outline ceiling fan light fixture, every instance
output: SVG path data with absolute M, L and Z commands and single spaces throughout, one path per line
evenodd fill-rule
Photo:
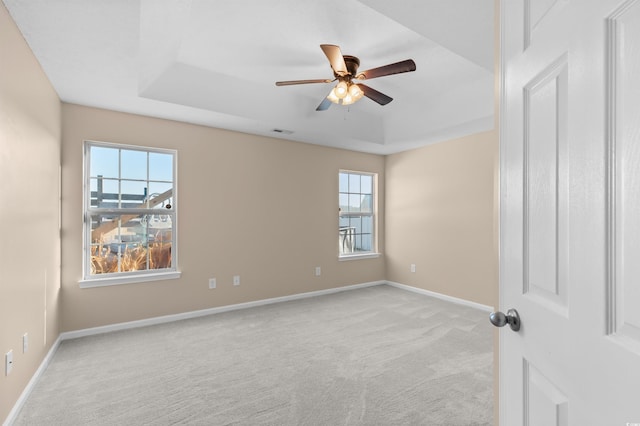
M 342 100 L 342 105 L 350 105 L 356 102 L 358 100 L 356 99 L 348 93 Z
M 341 81 L 337 86 L 333 88 L 327 97 L 332 103 L 340 105 L 350 105 L 358 101 L 364 96 L 364 92 L 357 85 L 350 82 Z M 345 86 L 347 89 L 345 90 Z
M 335 87 L 333 91 L 335 92 L 336 97 L 343 100 L 348 93 L 348 84 L 344 81 L 340 81 Z
M 363 92 L 357 84 L 351 84 L 348 89 L 349 95 L 353 98 L 353 102 L 355 102 L 359 100 L 363 97 L 364 93 Z
M 326 111 L 332 103 L 339 105 L 349 105 L 355 103 L 365 96 L 382 106 L 387 104 L 394 99 L 364 84 L 355 84 L 352 80 L 367 80 L 390 75 L 416 71 L 416 63 L 410 59 L 374 68 L 358 73 L 360 61 L 357 57 L 349 55 L 343 55 L 338 45 L 323 44 L 319 45 L 329 61 L 335 79 L 323 79 L 280 81 L 276 82 L 276 86 L 283 86 L 316 83 L 330 83 L 337 80 L 336 86 L 332 88 L 328 96 L 317 106 L 316 111 Z
M 336 104 L 340 104 L 340 100 L 335 93 L 335 88 L 333 88 L 327 97 L 331 102 Z

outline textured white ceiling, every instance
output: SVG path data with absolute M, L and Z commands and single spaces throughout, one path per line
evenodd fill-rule
M 387 154 L 493 128 L 494 92 L 493 63 L 493 0 L 272 0 L 3 0 L 63 101 L 240 131 L 381 154 Z M 274 81 L 334 78 L 320 44 L 339 44 L 343 53 L 358 56 L 363 70 L 411 58 L 416 62 L 417 71 L 367 80 L 369 86 L 395 99 L 385 107 L 365 98 L 350 107 L 333 105 L 325 112 L 314 111 L 333 85 L 317 84 L 277 87 Z M 273 128 L 293 131 L 290 135 L 274 133 Z

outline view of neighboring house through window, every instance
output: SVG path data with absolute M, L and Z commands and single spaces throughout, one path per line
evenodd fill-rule
M 350 171 L 339 171 L 339 238 L 338 243 L 340 256 L 345 256 L 370 253 L 375 252 L 374 225 L 375 204 L 374 200 L 375 180 L 376 174 Z
M 144 274 L 175 271 L 176 206 L 175 201 L 176 175 L 176 151 L 85 141 L 85 221 L 84 280 L 119 277 L 138 276 Z

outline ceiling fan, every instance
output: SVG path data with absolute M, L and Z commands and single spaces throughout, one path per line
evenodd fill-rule
M 357 71 L 361 61 L 356 57 L 342 54 L 338 45 L 322 44 L 321 48 L 329 60 L 334 75 L 333 79 L 296 80 L 292 81 L 283 81 L 275 82 L 276 86 L 281 86 L 316 83 L 330 83 L 337 80 L 338 83 L 316 109 L 316 111 L 323 111 L 328 109 L 332 103 L 344 105 L 350 105 L 365 96 L 382 105 L 386 105 L 394 99 L 359 82 L 364 80 L 395 74 L 416 71 L 416 63 L 410 59 L 360 72 Z

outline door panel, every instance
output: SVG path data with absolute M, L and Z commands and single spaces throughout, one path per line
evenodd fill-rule
M 529 47 L 537 32 L 538 28 L 542 27 L 543 22 L 556 13 L 566 4 L 568 0 L 525 0 L 522 16 L 524 20 L 524 47 L 525 49 Z
M 500 423 L 505 426 L 526 425 L 640 425 L 640 0 L 501 0 L 500 218 L 500 310 L 518 309 L 522 323 L 519 333 L 504 327 L 500 332 Z
M 567 119 L 567 56 L 563 55 L 524 86 L 524 133 L 523 137 L 524 204 L 524 293 L 535 299 L 541 304 L 566 316 L 567 312 L 568 293 L 566 276 L 567 248 L 566 198 L 567 184 L 566 149 Z
M 614 195 L 611 207 L 613 222 L 610 266 L 614 274 L 610 279 L 614 289 L 610 307 L 612 323 L 608 328 L 609 333 L 617 340 L 626 345 L 630 351 L 640 353 L 640 284 L 640 227 L 639 213 L 640 209 L 640 146 L 640 103 L 638 99 L 640 93 L 640 1 L 626 2 L 620 9 L 614 12 L 608 20 L 609 56 L 609 98 L 610 140 L 612 152 L 610 167 L 613 177 L 611 190 Z
M 524 396 L 525 400 L 524 413 L 524 426 L 564 426 L 568 425 L 568 400 L 565 394 L 561 391 L 536 368 L 525 360 L 523 369 L 524 373 Z

